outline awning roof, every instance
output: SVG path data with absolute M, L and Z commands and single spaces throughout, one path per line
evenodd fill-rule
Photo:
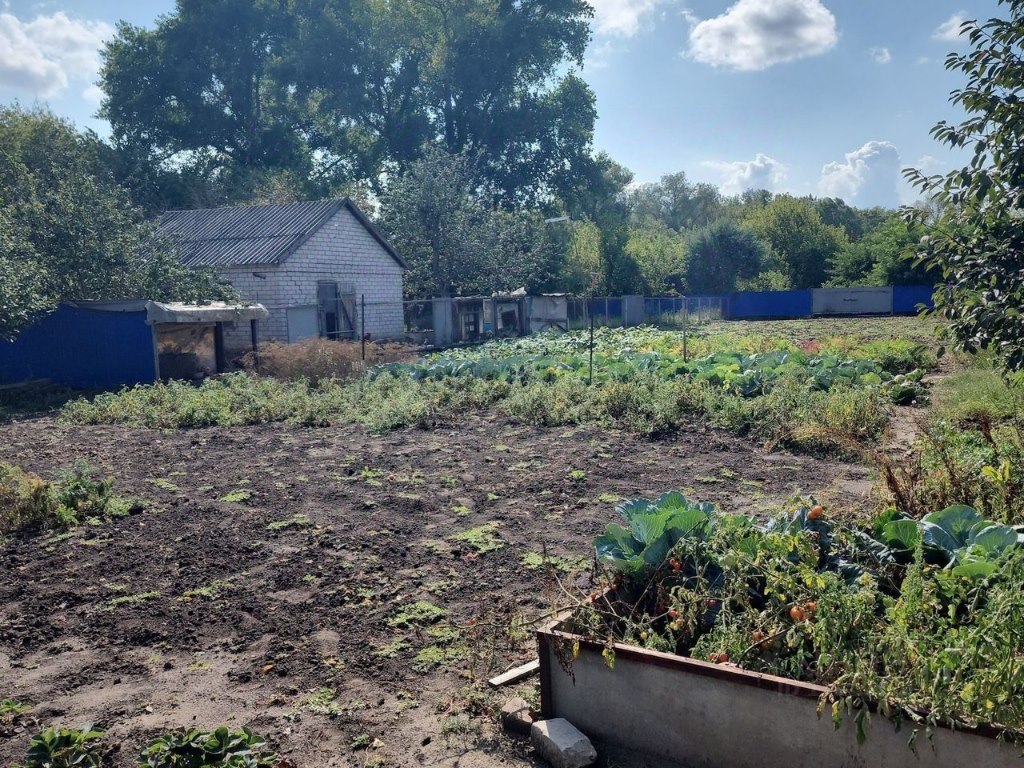
M 232 322 L 267 319 L 270 315 L 266 308 L 259 304 L 231 304 L 223 302 L 212 302 L 208 304 L 199 305 L 176 302 L 159 302 L 143 300 L 124 300 L 122 301 L 101 301 L 67 302 L 73 306 L 96 311 L 115 312 L 146 312 L 147 316 L 146 322 L 151 325 L 169 324 Z

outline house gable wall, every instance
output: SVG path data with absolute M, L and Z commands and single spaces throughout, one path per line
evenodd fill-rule
M 270 311 L 270 319 L 260 322 L 260 340 L 288 341 L 288 307 L 316 305 L 318 281 L 336 281 L 341 291 L 354 290 L 358 314 L 360 296 L 366 296 L 365 332 L 373 339 L 396 338 L 405 331 L 402 301 L 403 269 L 347 208 L 342 208 L 279 266 L 258 266 L 220 270 L 220 274 L 232 284 L 244 299 L 260 302 Z M 237 328 L 225 335 L 230 349 L 245 347 L 248 329 Z M 266 281 L 252 276 L 254 272 L 265 275 Z M 357 334 L 360 329 L 357 316 Z

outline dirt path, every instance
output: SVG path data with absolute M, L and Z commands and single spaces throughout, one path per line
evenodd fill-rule
M 182 725 L 250 724 L 300 766 L 439 765 L 468 768 L 529 764 L 526 743 L 508 739 L 494 727 L 493 712 L 512 691 L 490 696 L 473 682 L 532 655 L 528 622 L 551 609 L 554 592 L 536 561 L 543 550 L 567 563 L 589 557 L 589 541 L 613 518 L 616 499 L 679 489 L 735 512 L 761 512 L 800 492 L 848 507 L 866 505 L 872 482 L 867 468 L 781 452 L 767 453 L 739 439 L 697 425 L 669 440 L 649 441 L 609 430 L 524 428 L 499 417 L 467 416 L 458 429 L 406 430 L 379 437 L 353 427 L 303 430 L 277 426 L 164 433 L 108 427 L 68 427 L 45 420 L 0 426 L 0 459 L 44 475 L 83 457 L 117 478 L 120 493 L 149 499 L 145 512 L 99 526 L 84 526 L 70 534 L 0 544 L 0 696 L 32 704 L 32 717 L 45 724 L 97 723 L 122 743 L 116 766 L 133 766 L 141 744 L 159 732 Z M 29 734 L 0 731 L 0 766 L 23 758 Z M 444 614 L 416 619 L 415 603 L 436 605 Z M 472 542 L 452 538 L 473 530 Z

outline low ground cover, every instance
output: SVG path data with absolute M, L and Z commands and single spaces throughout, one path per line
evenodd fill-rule
M 654 500 L 638 499 L 619 505 L 627 527 L 612 523 L 594 542 L 606 589 L 592 593 L 573 614 L 573 630 L 601 640 L 607 639 L 830 686 L 825 702 L 837 718 L 848 711 L 867 715 L 866 703 L 877 702 L 883 715 L 927 724 L 996 725 L 1024 738 L 1024 669 L 1019 652 L 1024 626 L 1024 557 L 1017 530 L 988 520 L 967 506 L 952 507 L 915 520 L 890 509 L 862 528 L 829 520 L 822 506 L 810 503 L 760 523 L 748 517 L 722 514 L 710 504 L 696 504 L 676 492 Z

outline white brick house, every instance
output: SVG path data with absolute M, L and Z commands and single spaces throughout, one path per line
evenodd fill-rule
M 279 205 L 169 211 L 161 218 L 159 231 L 177 242 L 180 257 L 187 266 L 213 268 L 236 289 L 244 300 L 263 304 L 271 314 L 259 327 L 259 340 L 288 342 L 316 336 L 358 339 L 363 331 L 370 339 L 400 338 L 404 330 L 402 279 L 408 265 L 351 200 L 347 199 Z M 225 329 L 225 345 L 231 350 L 247 347 L 249 328 Z

